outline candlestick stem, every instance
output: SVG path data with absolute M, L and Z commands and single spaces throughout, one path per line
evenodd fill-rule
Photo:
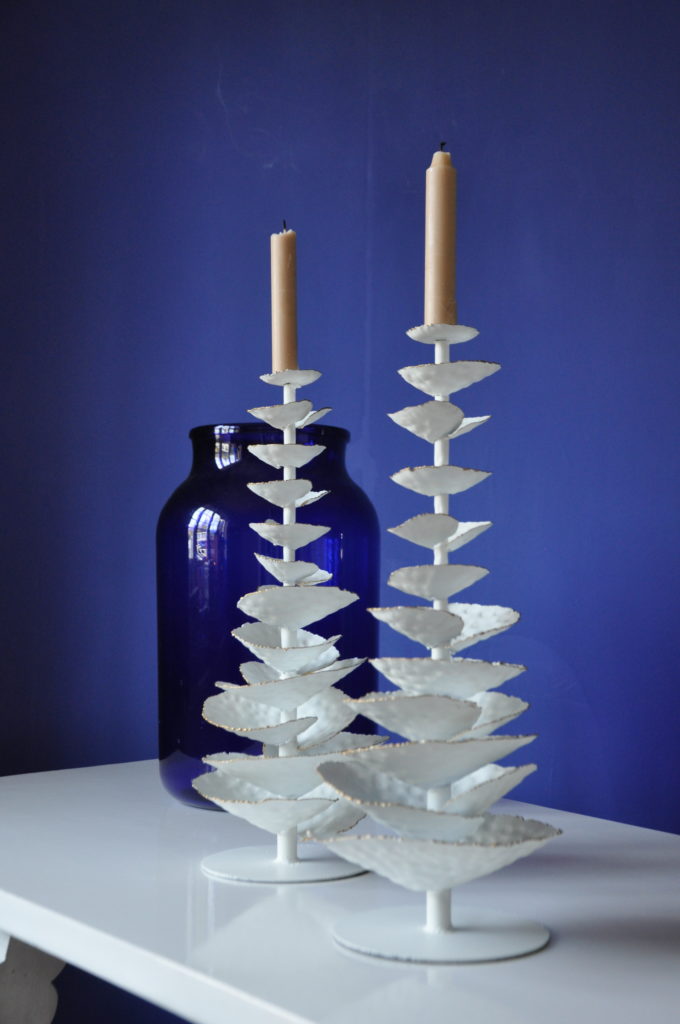
M 451 889 L 444 890 L 434 890 L 426 892 L 426 918 L 425 931 L 430 933 L 439 934 L 453 931 L 451 915 Z
M 276 861 L 280 863 L 289 864 L 297 863 L 299 859 L 297 849 L 297 828 L 294 827 L 277 834 L 277 848 Z

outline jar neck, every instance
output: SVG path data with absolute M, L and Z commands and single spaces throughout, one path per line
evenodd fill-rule
M 260 423 L 238 423 L 200 426 L 192 429 L 189 434 L 193 448 L 192 475 L 220 472 L 239 462 L 252 462 L 265 469 L 265 465 L 247 450 L 249 445 L 282 443 L 283 435 L 281 431 Z M 326 449 L 313 460 L 314 474 L 330 470 L 336 474 L 345 473 L 345 449 L 350 436 L 349 432 L 342 428 L 315 424 L 297 430 L 296 442 L 300 444 L 323 445 Z M 271 469 L 272 478 L 278 478 L 280 471 Z M 305 474 L 303 468 L 298 475 Z

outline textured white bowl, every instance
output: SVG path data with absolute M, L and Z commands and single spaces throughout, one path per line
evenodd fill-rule
M 276 443 L 269 444 L 255 444 L 246 446 L 250 452 L 261 461 L 275 468 L 300 468 L 306 465 L 325 450 L 325 446 L 315 445 Z
M 279 480 L 259 482 L 248 482 L 247 487 L 258 496 L 270 503 L 282 508 L 297 505 L 295 504 L 312 490 L 311 481 L 301 478 L 289 480 Z
M 391 475 L 391 479 L 397 484 L 422 495 L 432 497 L 443 494 L 455 494 L 464 492 L 490 476 L 489 472 L 455 466 L 445 465 L 441 466 L 427 466 L 407 467 Z
M 330 759 L 319 765 L 317 770 L 324 783 L 337 794 L 341 793 L 346 799 L 366 803 L 374 803 L 407 806 L 424 810 L 427 806 L 427 791 L 421 787 L 405 783 L 391 773 L 380 771 L 355 759 L 343 756 L 342 758 Z M 318 795 L 329 795 L 327 789 L 320 789 Z
M 446 545 L 446 550 L 450 553 L 465 545 L 486 531 L 493 523 L 489 521 L 472 521 L 468 522 L 461 522 L 459 528 L 454 537 L 449 540 Z
M 296 508 L 305 507 L 314 503 L 329 494 L 330 490 L 322 490 L 320 491 L 310 491 L 307 495 L 296 502 Z
M 432 443 L 438 440 L 448 437 L 462 424 L 464 417 L 462 410 L 447 401 L 431 401 L 417 405 L 409 406 L 388 415 L 392 421 L 420 438 Z
M 449 784 L 490 762 L 499 760 L 532 741 L 536 736 L 508 736 L 502 735 L 463 740 L 398 743 L 353 752 L 351 756 L 359 762 L 379 771 L 387 772 L 412 785 L 433 788 Z M 267 782 L 263 780 L 253 780 L 267 787 Z
M 471 737 L 488 735 L 517 718 L 521 714 L 528 709 L 529 704 L 519 698 L 495 692 L 485 692 L 476 695 L 473 699 L 474 703 L 481 709 L 481 713 L 467 734 Z
M 206 756 L 202 759 L 204 763 L 214 767 L 214 771 L 204 773 L 192 781 L 192 786 L 209 799 L 216 795 L 225 800 L 256 802 L 275 798 L 275 794 L 264 788 L 238 778 L 224 774 L 219 769 L 226 761 L 237 755 L 224 753 Z M 315 797 L 328 798 L 332 797 L 334 792 L 330 787 L 320 787 L 311 795 Z
M 348 704 L 344 693 L 339 689 L 332 687 L 323 690 L 308 701 L 298 707 L 298 716 L 315 719 L 307 729 L 298 736 L 298 743 L 301 750 L 309 750 L 313 752 L 314 748 L 329 741 L 348 726 L 355 716 L 353 710 Z
M 270 798 L 254 801 L 235 798 L 230 783 L 230 779 L 218 772 L 208 772 L 192 781 L 193 788 L 203 796 L 227 811 L 268 832 L 277 833 L 295 827 L 326 810 L 334 802 L 329 799 L 288 799 Z
M 361 714 L 391 731 L 409 740 L 449 740 L 471 729 L 480 716 L 480 707 L 475 703 L 453 699 L 447 696 L 411 695 L 398 692 L 386 694 L 371 694 L 359 699 L 346 699 L 355 714 Z
M 260 378 L 265 383 L 281 387 L 288 385 L 292 385 L 296 387 L 301 387 L 312 383 L 319 379 L 321 375 L 320 371 L 313 370 L 292 369 L 286 370 L 276 371 L 270 374 L 261 375 Z
M 378 773 L 370 773 L 362 778 L 356 775 L 362 766 L 349 763 L 328 762 L 319 766 L 318 771 L 321 776 L 342 799 L 350 802 L 378 823 L 409 837 L 453 841 L 458 841 L 473 834 L 483 823 L 483 817 L 467 817 L 444 810 L 438 811 L 382 799 L 385 786 L 371 784 Z
M 445 809 L 463 815 L 482 815 L 494 804 L 501 799 L 536 769 L 535 763 L 519 766 L 502 766 L 495 764 L 489 764 L 466 776 L 453 784 L 451 788 L 452 795 L 445 805 Z
M 364 751 L 386 743 L 387 737 L 383 735 L 369 735 L 346 731 L 343 731 L 323 742 L 305 747 L 305 751 L 314 755 L 321 755 L 325 757 L 339 755 L 343 757 L 352 755 L 355 750 Z
M 329 531 L 330 527 L 301 523 L 281 524 L 273 520 L 269 520 L 261 523 L 250 523 L 250 528 L 254 530 L 259 536 L 273 544 L 295 550 L 308 544 L 321 537 Z
M 328 848 L 345 859 L 389 878 L 397 884 L 415 891 L 441 891 L 470 881 L 496 871 L 537 850 L 550 839 L 560 834 L 559 830 L 540 822 L 515 818 L 504 826 L 497 828 L 495 836 L 481 834 L 486 825 L 481 826 L 471 839 L 455 843 L 388 836 L 342 836 L 325 841 Z
M 498 371 L 501 365 L 494 362 L 461 360 L 461 361 L 434 364 L 430 363 L 404 367 L 398 370 L 399 375 L 410 384 L 430 396 L 447 396 L 482 380 Z
M 297 424 L 305 418 L 313 409 L 313 403 L 307 399 L 299 401 L 252 408 L 248 410 L 249 414 L 265 422 L 276 429 L 283 430 L 287 427 Z
M 320 752 L 295 755 L 286 757 L 237 756 L 221 761 L 213 756 L 208 763 L 226 775 L 235 777 L 267 790 L 279 797 L 296 799 L 303 795 L 307 795 L 319 785 L 319 777 L 316 770 L 319 764 L 328 759 L 328 753 L 338 755 L 349 749 L 353 743 L 363 744 L 362 750 L 368 749 L 366 745 L 374 741 L 373 737 L 361 736 L 349 733 L 341 733 L 327 744 L 317 748 Z
M 261 660 L 278 671 L 284 673 L 301 673 L 323 668 L 333 663 L 340 655 L 333 645 L 340 638 L 340 634 L 327 639 L 306 630 L 294 630 L 292 643 L 289 648 L 281 648 L 280 643 L 280 630 L 276 627 L 257 622 L 245 624 L 232 630 L 232 635 Z
M 237 757 L 217 764 L 220 773 L 238 778 L 267 790 L 279 797 L 295 799 L 306 794 L 317 786 L 319 781 L 315 768 L 324 759 L 324 755 L 314 756 L 294 755 L 289 757 Z
M 299 827 L 300 834 L 304 834 L 304 838 L 319 841 L 344 832 L 354 827 L 365 815 L 360 807 L 340 799 L 335 799 L 327 809 L 302 822 Z
M 488 570 L 479 566 L 450 564 L 408 566 L 392 571 L 386 583 L 402 592 L 429 600 L 446 600 L 451 596 L 470 586 L 487 575 Z
M 450 344 L 457 344 L 466 342 L 478 336 L 479 330 L 463 325 L 439 324 L 422 324 L 407 330 L 406 334 L 414 341 L 431 344 L 444 341 Z
M 312 706 L 309 702 L 322 691 L 333 686 L 365 661 L 365 659 L 348 659 L 334 662 L 331 666 L 313 671 L 260 682 L 254 682 L 246 686 L 238 684 L 217 683 L 225 692 L 233 695 L 240 700 L 258 707 L 265 705 L 269 706 L 274 714 Z M 313 713 L 308 711 L 307 717 Z
M 429 648 L 439 647 L 450 643 L 463 629 L 463 620 L 447 612 L 424 607 L 404 606 L 391 607 L 370 608 L 366 610 L 380 621 L 389 625 L 392 629 Z
M 268 586 L 243 596 L 237 603 L 237 608 L 246 614 L 263 622 L 280 627 L 301 628 L 321 619 L 349 605 L 358 599 L 358 594 L 332 586 L 324 586 L 316 588 L 298 587 Z
M 289 742 L 314 724 L 315 719 L 311 717 L 306 719 L 299 717 L 293 721 L 281 722 L 281 711 L 241 697 L 237 691 L 249 689 L 247 687 L 234 687 L 206 699 L 203 706 L 203 718 L 211 724 L 265 744 L 281 746 Z
M 445 550 L 451 552 L 461 547 L 481 534 L 493 524 L 489 521 L 479 522 L 460 522 L 445 513 L 424 513 L 413 517 L 388 531 L 401 538 L 430 549 L 434 549 L 440 544 L 445 544 Z
M 330 407 L 325 407 L 318 410 L 314 410 L 307 414 L 297 425 L 299 428 L 303 428 L 316 422 L 325 416 L 328 412 L 332 411 Z
M 479 659 L 455 658 L 449 661 L 426 658 L 371 658 L 371 664 L 390 681 L 408 693 L 419 694 L 441 694 L 467 700 L 479 692 L 495 688 L 526 670 L 523 665 L 484 661 Z
M 296 586 L 300 585 L 311 586 L 326 582 L 332 578 L 332 573 L 320 569 L 315 563 L 304 561 L 297 561 L 287 562 L 282 559 L 275 558 L 255 553 L 255 557 L 262 566 L 279 582 L 288 586 Z
M 429 549 L 433 549 L 440 544 L 447 543 L 457 534 L 461 524 L 454 517 L 444 513 L 422 513 L 407 520 L 395 527 L 387 528 L 389 532 L 401 538 Z
M 501 606 L 459 603 L 454 602 L 449 604 L 449 611 L 461 618 L 464 624 L 460 633 L 455 637 L 450 645 L 452 652 L 458 652 L 480 641 L 503 632 L 516 623 L 520 617 L 520 613 L 510 608 Z
M 260 661 L 248 661 L 240 663 L 239 670 L 245 682 L 250 684 L 273 681 L 282 677 L 282 674 L 272 667 Z M 233 684 L 221 681 L 216 681 L 215 685 L 224 689 L 226 689 Z
M 456 439 L 463 435 L 468 433 L 480 426 L 489 421 L 491 417 L 490 415 L 482 415 L 484 416 L 469 417 L 465 417 L 463 421 L 460 425 L 450 436 L 451 439 Z

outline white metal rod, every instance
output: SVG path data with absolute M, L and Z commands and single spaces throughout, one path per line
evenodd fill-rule
M 426 918 L 425 931 L 436 934 L 451 932 L 453 928 L 451 916 L 451 889 L 426 891 Z
M 276 861 L 280 863 L 290 864 L 298 862 L 297 843 L 297 828 L 294 827 L 277 834 L 277 850 Z

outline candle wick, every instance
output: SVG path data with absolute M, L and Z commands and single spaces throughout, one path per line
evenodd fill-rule
M 283 230 L 285 231 L 287 230 L 287 226 L 286 221 L 284 218 L 282 222 L 283 224 Z
M 446 144 L 446 142 L 442 141 L 440 143 L 440 150 L 443 151 Z

